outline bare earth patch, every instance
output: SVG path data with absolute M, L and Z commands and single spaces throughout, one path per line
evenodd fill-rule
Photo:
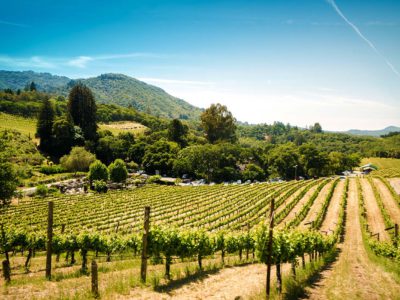
M 302 208 L 310 198 L 311 196 L 316 190 L 318 186 L 319 185 L 316 185 L 311 188 L 307 192 L 293 208 L 290 212 L 286 217 L 286 218 L 281 221 L 281 222 L 277 227 L 277 228 L 281 228 L 283 227 L 289 222 L 296 217 L 296 215 L 300 212 Z
M 328 195 L 329 190 L 333 184 L 333 180 L 323 187 L 318 196 L 314 201 L 314 202 L 309 211 L 306 217 L 301 223 L 298 228 L 308 228 L 309 225 L 305 225 L 308 223 L 315 220 L 316 217 L 318 213 L 321 209 L 322 205 L 325 200 L 327 195 Z
M 345 236 L 344 243 L 339 246 L 340 252 L 338 260 L 328 269 L 321 273 L 321 279 L 317 282 L 313 288 L 308 290 L 309 295 L 309 299 L 398 299 L 400 286 L 391 276 L 378 266 L 370 262 L 363 244 L 359 216 L 359 212 L 357 192 L 357 187 L 354 179 L 350 179 L 349 193 L 347 210 Z
M 367 179 L 363 178 L 360 180 L 363 192 L 365 204 L 367 215 L 367 221 L 371 232 L 376 233 L 380 232 L 380 240 L 389 240 L 389 236 L 385 230 L 385 225 L 384 220 L 379 207 L 376 200 L 371 186 Z
M 394 223 L 400 224 L 400 208 L 393 197 L 390 191 L 380 179 L 374 178 L 373 181 L 379 192 L 380 193 L 383 204 L 391 219 Z
M 388 180 L 397 193 L 398 194 L 400 195 L 400 178 L 392 178 L 388 179 Z
M 326 231 L 330 233 L 335 229 L 338 218 L 340 211 L 340 205 L 343 193 L 345 183 L 342 179 L 337 185 L 332 196 L 325 218 L 320 229 L 322 231 Z

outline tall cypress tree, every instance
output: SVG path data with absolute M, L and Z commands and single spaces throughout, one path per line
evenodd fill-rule
M 85 139 L 90 140 L 95 140 L 97 136 L 96 132 L 97 128 L 96 119 L 96 113 L 97 109 L 94 97 L 90 89 L 84 85 L 79 83 L 71 89 L 69 94 L 68 109 L 73 119 L 75 125 L 79 126 L 82 130 L 84 134 Z
M 45 98 L 43 101 L 42 106 L 39 113 L 37 124 L 37 129 L 36 136 L 40 138 L 40 149 L 47 152 L 51 149 L 52 139 L 52 131 L 54 120 L 55 114 L 54 109 L 49 99 Z

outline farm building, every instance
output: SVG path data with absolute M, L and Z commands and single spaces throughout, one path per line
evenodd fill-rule
M 378 167 L 370 163 L 368 164 L 367 164 L 363 166 L 361 166 L 361 169 L 363 172 L 368 174 L 373 171 L 378 170 Z

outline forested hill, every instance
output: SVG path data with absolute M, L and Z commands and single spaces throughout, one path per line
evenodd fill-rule
M 103 74 L 99 76 L 91 78 L 74 80 L 64 76 L 58 76 L 47 73 L 38 73 L 31 71 L 25 71 L 21 72 L 13 71 L 0 71 L 0 89 L 4 89 L 9 88 L 13 90 L 23 89 L 33 81 L 36 85 L 38 90 L 53 93 L 61 94 L 67 96 L 71 87 L 78 81 L 82 82 L 92 90 L 98 102 L 109 104 L 116 104 L 127 107 L 131 106 L 140 111 L 167 118 L 198 119 L 202 110 L 192 105 L 181 99 L 171 96 L 162 89 L 122 74 Z
M 389 126 L 381 130 L 360 130 L 352 129 L 344 133 L 355 135 L 374 136 L 378 137 L 384 135 L 395 132 L 400 132 L 400 127 L 393 126 Z

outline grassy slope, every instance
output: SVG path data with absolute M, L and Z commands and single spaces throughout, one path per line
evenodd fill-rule
M 400 177 L 400 159 L 390 158 L 379 158 L 374 157 L 370 158 L 365 158 L 361 161 L 361 165 L 365 165 L 366 164 L 371 163 L 375 165 L 379 168 L 378 170 L 373 172 L 372 175 L 377 175 L 385 177 Z
M 0 111 L 0 130 L 9 129 L 17 130 L 23 134 L 24 134 L 33 138 L 35 136 L 36 128 L 36 120 L 34 119 L 26 118 L 18 116 L 2 113 Z

